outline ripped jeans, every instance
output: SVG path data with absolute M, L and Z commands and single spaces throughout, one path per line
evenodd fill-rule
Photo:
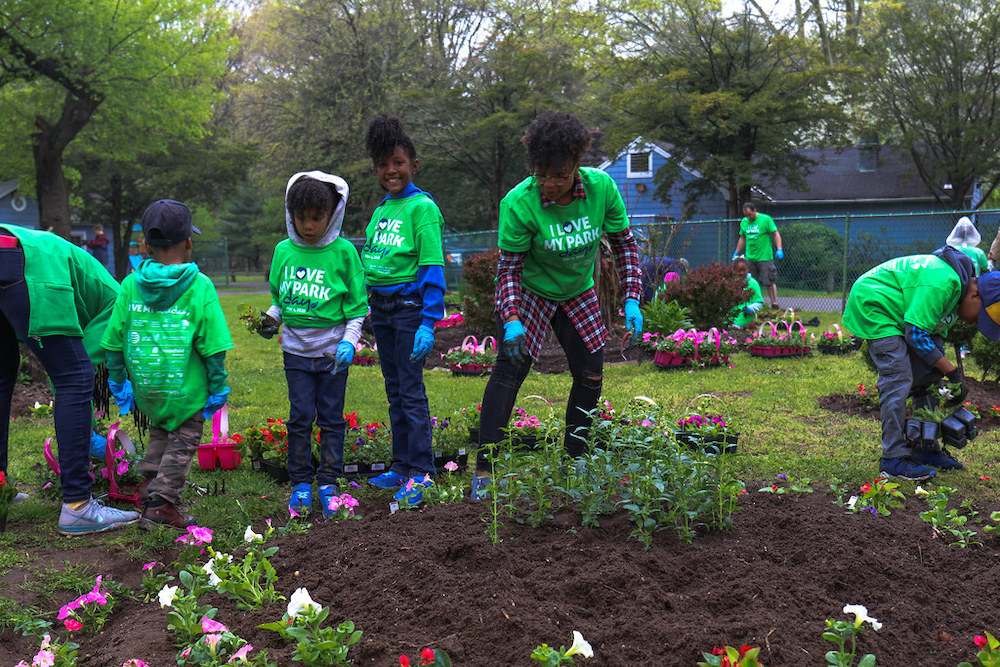
M 601 395 L 603 374 L 603 348 L 591 353 L 562 308 L 556 310 L 550 324 L 566 356 L 573 381 L 566 408 L 565 448 L 570 456 L 579 457 L 587 451 L 591 415 Z M 530 369 L 530 362 L 515 366 L 499 344 L 497 360 L 484 392 L 479 433 L 479 448 L 476 467 L 479 472 L 489 472 L 488 445 L 502 441 L 504 437 L 502 429 L 508 424 L 518 392 Z M 502 341 L 504 332 L 502 322 L 498 322 L 497 340 Z

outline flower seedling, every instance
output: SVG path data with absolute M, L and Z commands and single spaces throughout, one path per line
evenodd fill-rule
M 814 491 L 811 486 L 811 478 L 805 478 L 795 479 L 785 473 L 780 473 L 776 476 L 778 481 L 770 486 L 759 489 L 759 492 L 773 493 L 781 495 L 786 494 L 793 494 L 800 495 L 806 493 L 813 493 Z
M 158 594 L 158 600 L 161 608 L 168 608 L 167 617 L 168 627 L 175 635 L 175 645 L 183 647 L 196 643 L 203 633 L 201 620 L 205 618 L 211 619 L 216 615 L 217 609 L 208 605 L 199 605 L 195 591 L 196 583 L 194 575 L 187 570 L 181 570 L 179 574 L 180 584 L 187 588 L 183 592 L 179 585 L 165 585 Z
M 698 667 L 763 667 L 757 659 L 761 647 L 752 647 L 748 645 L 743 645 L 738 649 L 731 646 L 726 646 L 722 648 L 714 647 L 711 653 L 703 653 L 704 661 L 698 662 Z
M 332 496 L 328 508 L 332 513 L 330 518 L 337 521 L 349 519 L 362 519 L 361 515 L 356 513 L 356 509 L 359 505 L 359 501 L 349 494 L 344 492 L 344 494 Z
M 428 647 L 421 650 L 420 657 L 420 662 L 415 664 L 421 667 L 451 667 L 452 664 L 450 659 L 444 652 L 439 649 L 433 649 Z M 400 667 L 410 667 L 412 663 L 409 657 L 405 654 L 399 655 L 399 663 Z
M 79 645 L 73 642 L 60 642 L 57 638 L 53 640 L 50 634 L 45 634 L 41 640 L 39 650 L 33 658 L 30 667 L 74 667 L 77 663 L 76 656 Z M 29 667 L 28 663 L 22 660 L 15 665 L 15 667 Z
M 985 636 L 981 635 L 975 636 L 973 640 L 976 646 L 980 649 L 977 654 L 977 665 L 980 667 L 1000 667 L 1000 643 L 992 634 L 983 632 Z M 972 663 L 962 662 L 957 667 L 973 667 Z
M 573 630 L 573 642 L 569 648 L 562 646 L 557 650 L 544 644 L 534 649 L 529 658 L 541 663 L 546 667 L 555 667 L 559 665 L 576 663 L 573 656 L 579 655 L 583 657 L 592 658 L 594 654 L 591 645 L 587 642 L 579 631 Z
M 362 635 L 361 631 L 356 630 L 353 621 L 345 621 L 335 628 L 331 627 L 320 628 L 328 616 L 330 610 L 313 601 L 306 588 L 299 588 L 292 595 L 282 621 L 262 624 L 258 627 L 276 632 L 286 641 L 293 640 L 297 642 L 292 659 L 300 662 L 307 667 L 350 664 L 347 655 L 349 647 L 358 642 Z
M 426 487 L 423 493 L 423 500 L 427 505 L 453 503 L 460 503 L 464 497 L 464 491 L 462 487 L 454 478 L 454 474 L 458 469 L 458 464 L 453 461 L 449 461 L 444 464 L 445 473 L 438 478 L 433 485 Z
M 822 634 L 823 638 L 835 644 L 839 649 L 826 652 L 825 656 L 828 665 L 838 667 L 853 667 L 857 649 L 856 645 L 858 636 L 862 631 L 862 626 L 865 622 L 869 623 L 873 630 L 878 630 L 883 626 L 875 617 L 869 617 L 866 606 L 849 604 L 843 607 L 843 614 L 853 614 L 855 618 L 854 622 L 826 620 L 826 631 Z M 857 663 L 858 667 L 872 667 L 877 663 L 874 654 L 866 654 Z M 846 649 L 846 645 L 849 638 L 851 645 L 850 653 Z
M 904 495 L 899 489 L 899 484 L 883 478 L 877 478 L 870 483 L 862 484 L 859 495 L 851 496 L 845 504 L 849 513 L 854 513 L 866 511 L 874 515 L 890 516 L 890 508 L 899 508 L 903 506 Z
M 964 514 L 957 508 L 947 508 L 950 497 L 958 491 L 951 487 L 942 486 L 933 491 L 927 491 L 918 486 L 916 493 L 924 498 L 931 509 L 920 513 L 921 519 L 930 524 L 934 531 L 935 536 L 946 535 L 951 537 L 955 541 L 949 542 L 950 546 L 959 546 L 963 548 L 972 545 L 981 545 L 982 543 L 973 539 L 977 534 L 975 530 L 965 527 L 970 516 Z M 973 517 L 979 514 L 973 511 Z
M 197 641 L 181 650 L 176 657 L 177 665 L 219 666 L 238 662 L 246 663 L 248 654 L 254 647 L 241 638 L 230 632 L 226 626 L 207 617 L 202 617 L 201 622 L 203 634 Z
M 115 598 L 106 590 L 102 590 L 102 583 L 103 575 L 97 575 L 94 588 L 89 592 L 62 606 L 57 616 L 58 620 L 62 621 L 67 630 L 72 632 L 83 629 L 90 631 L 101 631 L 116 604 Z

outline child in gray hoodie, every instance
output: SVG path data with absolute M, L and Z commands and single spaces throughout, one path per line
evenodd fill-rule
M 356 248 L 340 235 L 349 189 L 344 179 L 318 170 L 293 174 L 286 187 L 286 226 L 289 238 L 276 244 L 270 271 L 271 304 L 261 334 L 270 339 L 283 321 L 285 326 L 281 340 L 290 406 L 287 465 L 292 488 L 289 509 L 300 514 L 311 511 L 313 478 L 318 479 L 320 503 L 325 517 L 331 516 L 330 501 L 338 492 L 335 480 L 343 476 L 344 409 L 347 375 L 368 309 L 362 265 Z M 320 429 L 320 464 L 315 471 L 311 455 L 311 435 L 314 420 Z

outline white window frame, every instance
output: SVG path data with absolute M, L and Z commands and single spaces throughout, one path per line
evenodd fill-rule
M 651 178 L 653 175 L 652 167 L 653 155 L 653 150 L 646 149 L 648 150 L 638 150 L 630 151 L 627 155 L 627 178 Z M 648 169 L 643 171 L 633 171 L 632 162 L 633 155 L 639 155 L 644 153 L 647 157 L 647 165 Z

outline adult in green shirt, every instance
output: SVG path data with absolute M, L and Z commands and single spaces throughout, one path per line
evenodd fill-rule
M 986 255 L 978 246 L 981 241 L 981 236 L 969 217 L 963 216 L 958 221 L 946 240 L 946 244 L 960 251 L 971 259 L 977 276 L 981 275 L 989 269 Z
M 1000 273 L 988 272 L 977 281 L 970 259 L 948 245 L 932 254 L 897 258 L 879 265 L 862 275 L 852 286 L 842 321 L 854 335 L 868 341 L 868 351 L 877 368 L 882 430 L 882 454 L 879 471 L 885 476 L 922 481 L 935 475 L 934 467 L 942 470 L 959 469 L 965 467 L 944 450 L 934 451 L 918 448 L 907 440 L 905 429 L 907 396 L 922 396 L 944 376 L 963 387 L 951 405 L 960 405 L 967 393 L 961 371 L 944 356 L 944 336 L 957 318 L 976 324 L 981 332 L 995 342 L 1000 336 Z
M 751 275 L 762 287 L 766 287 L 772 308 L 778 309 L 776 285 L 776 267 L 774 261 L 783 259 L 784 255 L 781 237 L 771 216 L 759 213 L 752 202 L 746 202 L 743 206 L 744 216 L 741 221 L 739 235 L 733 260 L 745 252 Z
M 89 458 L 91 431 L 91 403 L 94 387 L 94 365 L 105 361 L 100 342 L 118 293 L 118 285 L 100 262 L 87 252 L 55 234 L 11 225 L 0 225 L 0 471 L 7 472 L 11 401 L 20 363 L 18 341 L 23 342 L 45 368 L 54 389 L 54 416 L 63 503 L 58 522 L 58 532 L 65 535 L 77 535 L 101 532 L 134 523 L 140 519 L 140 514 L 107 507 L 91 497 L 92 481 L 89 474 Z

